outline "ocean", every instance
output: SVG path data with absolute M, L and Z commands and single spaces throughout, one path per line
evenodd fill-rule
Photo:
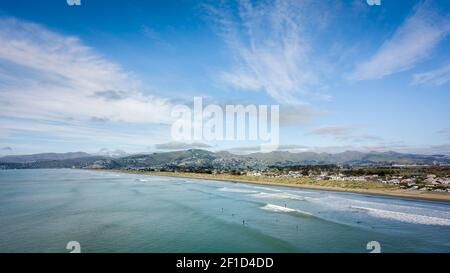
M 80 244 L 81 252 L 161 252 L 166 253 L 231 252 L 370 252 L 367 246 L 369 242 L 375 241 L 381 252 L 450 252 L 450 203 L 406 199 L 350 193 L 314 190 L 238 183 L 96 171 L 64 169 L 49 170 L 0 170 L 0 252 L 70 252 L 66 248 L 68 242 L 75 241 Z

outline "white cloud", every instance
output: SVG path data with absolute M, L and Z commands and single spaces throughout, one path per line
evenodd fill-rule
M 220 29 L 227 46 L 231 49 L 233 58 L 236 64 L 233 70 L 220 72 L 220 79 L 227 84 L 247 91 L 258 91 L 262 90 L 281 103 L 296 104 L 306 104 L 303 98 L 307 97 L 328 99 L 331 97 L 318 94 L 315 90 L 320 90 L 323 86 L 319 81 L 319 61 L 311 56 L 313 51 L 307 36 L 307 23 L 316 28 L 326 24 L 325 9 L 316 1 L 264 1 L 254 4 L 249 1 L 239 1 L 238 6 L 239 13 L 236 15 L 231 12 L 232 8 L 223 7 L 219 8 L 208 7 Z M 321 17 L 314 13 L 319 10 L 323 12 Z
M 100 117 L 116 122 L 144 123 L 142 124 L 161 123 L 168 124 L 170 120 L 171 103 L 167 99 L 151 95 L 146 95 L 139 91 L 141 84 L 132 73 L 126 72 L 118 65 L 108 60 L 83 43 L 77 38 L 56 33 L 40 25 L 12 18 L 0 19 L 0 70 L 0 101 L 2 105 L 0 115 L 4 117 L 62 120 L 67 119 L 81 121 L 88 121 L 93 118 Z M 126 94 L 122 99 L 109 100 L 96 94 L 117 89 Z
M 382 138 L 380 137 L 368 134 L 362 134 L 355 132 L 359 128 L 347 126 L 331 125 L 328 126 L 324 126 L 315 128 L 309 132 L 309 135 L 316 135 L 320 136 L 333 137 L 337 140 L 354 144 L 357 143 L 364 143 L 376 141 L 382 141 Z
M 161 150 L 176 150 L 195 149 L 204 149 L 210 148 L 214 147 L 210 145 L 205 143 L 199 142 L 193 142 L 189 143 L 181 142 L 166 142 L 168 143 L 156 144 L 154 145 L 156 149 Z
M 254 146 L 245 146 L 235 147 L 225 150 L 227 151 L 234 154 L 248 154 L 252 153 L 261 152 L 261 147 L 260 145 L 256 145 Z M 294 153 L 310 151 L 311 147 L 306 146 L 302 145 L 292 144 L 287 144 L 283 145 L 278 145 L 276 151 L 288 151 Z
M 233 85 L 241 89 L 253 91 L 258 91 L 263 89 L 264 87 L 259 80 L 254 77 L 254 76 L 243 71 L 242 72 L 236 71 L 234 72 L 222 72 L 220 75 L 221 80 L 231 85 Z
M 406 153 L 423 154 L 428 155 L 435 154 L 439 154 L 450 155 L 450 143 L 439 144 L 435 145 L 411 145 L 399 144 L 381 143 L 377 143 L 379 144 L 368 145 L 360 147 L 360 150 L 365 151 L 378 151 L 380 152 L 393 151 L 401 153 Z
M 278 151 L 287 151 L 293 153 L 309 152 L 324 153 L 332 153 L 330 154 L 340 153 L 348 151 L 371 152 L 387 152 L 392 151 L 400 153 L 406 153 L 430 155 L 437 154 L 450 155 L 450 143 L 446 143 L 437 145 L 408 145 L 401 143 L 391 142 L 393 143 L 388 143 L 378 142 L 380 143 L 375 143 L 363 145 L 346 145 L 324 146 L 315 146 L 293 145 L 280 145 Z M 236 154 L 246 154 L 259 152 L 260 146 L 249 146 L 247 147 L 236 147 L 227 150 L 230 152 Z
M 438 86 L 443 85 L 449 82 L 450 80 L 450 64 L 446 64 L 446 65 L 428 72 L 414 74 L 413 76 L 412 83 L 410 84 L 414 85 L 427 84 L 427 83 Z
M 353 129 L 354 128 L 343 126 L 336 126 L 333 125 L 329 126 L 325 126 L 313 129 L 310 133 L 311 134 L 327 136 L 332 136 L 337 137 L 346 136 L 352 133 Z
M 280 126 L 296 126 L 310 122 L 315 118 L 327 115 L 329 113 L 325 111 L 318 110 L 309 106 L 281 106 L 280 109 Z
M 442 129 L 437 131 L 436 133 L 441 134 L 449 134 L 450 136 L 450 127 L 446 127 L 448 128 L 444 128 Z
M 444 38 L 450 33 L 450 21 L 446 17 L 429 8 L 428 2 L 421 2 L 415 9 L 413 14 L 405 20 L 401 26 L 397 29 L 391 38 L 384 42 L 380 49 L 367 61 L 358 64 L 354 72 L 349 75 L 349 80 L 358 80 L 379 79 L 389 75 L 404 71 L 411 68 L 428 57 L 432 49 Z
M 1 140 L 15 142 L 19 140 L 23 140 L 23 142 L 31 142 L 29 136 L 32 136 L 34 141 L 40 142 L 41 140 L 48 141 L 56 145 L 58 143 L 91 143 L 96 142 L 134 146 L 139 146 L 143 147 L 165 138 L 161 134 L 161 130 L 156 131 L 148 128 L 144 128 L 139 131 L 125 132 L 118 130 L 111 131 L 111 128 L 107 129 L 98 128 L 79 123 L 73 121 L 69 122 L 47 122 L 40 120 L 18 120 L 0 119 L 0 127 L 3 131 L 10 132 L 12 136 L 3 136 Z

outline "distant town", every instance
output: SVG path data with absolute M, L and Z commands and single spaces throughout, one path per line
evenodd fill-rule
M 6 156 L 0 158 L 0 169 L 39 169 L 62 168 L 127 171 L 143 173 L 150 172 L 154 173 L 185 176 L 193 174 L 214 179 L 245 180 L 290 184 L 315 185 L 324 187 L 366 189 L 401 189 L 450 193 L 450 157 L 445 155 L 427 155 L 407 154 L 392 152 L 373 152 L 365 153 L 354 151 L 349 151 L 335 154 L 306 152 L 302 153 L 293 153 L 282 151 L 267 153 L 257 153 L 242 155 L 233 154 L 227 151 L 215 152 L 197 149 L 190 150 L 117 156 L 90 154 L 81 152 L 58 154 L 51 153 L 19 156 Z
M 408 189 L 424 191 L 443 192 L 450 193 L 450 166 L 399 166 L 377 167 L 340 166 L 332 165 L 273 167 L 262 170 L 247 169 L 243 170 L 222 170 L 203 168 L 183 168 L 177 167 L 145 168 L 126 168 L 127 171 L 140 172 L 191 173 L 221 175 L 229 175 L 238 176 L 242 178 L 249 177 L 272 178 L 285 178 L 289 179 L 304 178 L 320 181 L 336 181 L 349 182 L 353 181 L 360 182 L 375 182 L 394 186 L 401 189 Z M 99 168 L 94 165 L 90 168 Z

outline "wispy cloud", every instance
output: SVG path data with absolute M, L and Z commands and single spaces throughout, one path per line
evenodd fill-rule
M 225 83 L 243 90 L 256 91 L 264 91 L 280 103 L 295 104 L 306 104 L 305 98 L 324 98 L 329 99 L 330 97 L 317 94 L 322 84 L 319 80 L 318 60 L 312 58 L 313 49 L 310 44 L 307 32 L 305 28 L 308 24 L 317 28 L 324 24 L 326 20 L 325 12 L 319 16 L 315 16 L 318 10 L 327 11 L 316 1 L 262 1 L 255 4 L 249 1 L 239 1 L 236 13 L 233 8 L 228 6 L 214 7 L 207 7 L 218 26 L 221 34 L 232 53 L 232 57 L 235 61 L 235 67 L 230 71 L 222 71 L 219 78 Z
M 450 143 L 439 144 L 433 145 L 413 145 L 389 143 L 379 143 L 377 144 L 361 146 L 359 149 L 363 151 L 377 151 L 381 152 L 392 151 L 403 153 L 428 154 L 441 154 L 450 155 Z
M 322 146 L 289 145 L 280 145 L 278 151 L 285 151 L 293 153 L 307 152 L 326 153 L 339 153 L 348 151 L 371 152 L 387 152 L 392 151 L 402 153 L 425 154 L 431 155 L 432 154 L 439 154 L 450 155 L 450 143 L 447 143 L 435 145 L 407 145 L 403 143 L 391 142 L 392 143 L 378 142 L 378 143 L 358 145 L 344 145 Z M 250 146 L 244 147 L 236 147 L 227 150 L 230 152 L 236 154 L 247 154 L 259 152 L 260 146 Z
M 104 91 L 99 91 L 94 93 L 93 97 L 100 98 L 102 98 L 108 101 L 114 101 L 123 100 L 129 97 L 129 93 L 125 91 L 115 90 L 106 90 Z
M 349 140 L 353 142 L 361 142 L 376 141 L 380 141 L 384 140 L 380 137 L 372 135 L 364 134 L 360 135 L 357 135 L 347 136 L 339 138 L 339 139 L 344 140 Z
M 349 141 L 353 143 L 360 143 L 367 142 L 382 141 L 382 138 L 380 137 L 368 134 L 361 134 L 357 132 L 357 128 L 348 126 L 343 126 L 331 125 L 329 126 L 325 126 L 316 128 L 309 132 L 310 135 L 315 135 L 329 137 L 333 137 L 337 140 L 342 141 Z
M 98 145 L 108 145 L 138 150 L 163 139 L 162 134 L 168 132 L 165 128 L 155 131 L 155 126 L 167 125 L 171 123 L 172 100 L 141 92 L 144 88 L 137 77 L 106 58 L 87 46 L 79 38 L 56 33 L 41 25 L 12 18 L 0 18 L 0 24 L 0 110 L 0 135 L 2 144 L 15 146 L 20 141 L 24 143 L 40 143 L 40 150 L 54 150 L 65 146 L 65 143 L 87 147 Z
M 188 143 L 180 142 L 167 142 L 169 143 L 157 144 L 156 143 L 155 148 L 159 150 L 175 150 L 190 149 L 194 149 L 198 148 L 202 149 L 207 148 L 211 148 L 212 146 L 205 143 L 197 142 Z
M 436 133 L 441 134 L 449 134 L 450 136 L 450 127 L 446 127 L 448 128 L 444 128 L 442 129 L 437 131 Z
M 402 143 L 395 143 L 397 142 L 389 143 L 379 142 L 379 143 L 359 145 L 344 145 L 308 147 L 308 151 L 319 152 L 334 153 L 338 153 L 348 151 L 371 152 L 387 152 L 391 151 L 401 153 L 424 154 L 441 154 L 450 155 L 450 143 L 434 145 L 409 145 Z
M 351 80 L 359 80 L 380 79 L 389 75 L 410 69 L 430 55 L 430 51 L 444 38 L 450 33 L 450 21 L 447 15 L 442 15 L 437 11 L 432 9 L 428 1 L 424 1 L 415 7 L 413 14 L 410 16 L 400 25 L 391 38 L 384 42 L 380 49 L 368 60 L 358 64 L 355 70 L 347 77 Z
M 141 33 L 150 40 L 157 45 L 165 47 L 172 47 L 172 45 L 166 41 L 153 29 L 146 25 L 142 25 L 140 29 Z
M 30 141 L 29 136 L 32 136 L 34 141 L 45 140 L 51 141 L 54 144 L 63 142 L 74 143 L 82 143 L 99 141 L 104 144 L 109 143 L 117 145 L 142 146 L 152 144 L 152 140 L 162 139 L 160 135 L 150 129 L 144 128 L 139 131 L 125 132 L 118 130 L 106 130 L 102 128 L 98 128 L 74 121 L 66 122 L 54 122 L 32 119 L 28 120 L 20 119 L 15 120 L 5 119 L 0 119 L 0 128 L 5 131 L 11 133 L 11 136 L 5 136 L 1 139 L 15 141 L 21 139 L 25 142 Z
M 257 145 L 253 146 L 246 146 L 234 147 L 226 150 L 228 151 L 235 154 L 247 154 L 252 153 L 261 152 L 261 147 L 260 145 Z M 311 148 L 307 146 L 294 144 L 285 144 L 283 145 L 279 145 L 276 150 L 277 151 L 301 152 L 309 151 Z
M 7 146 L 7 147 L 0 148 L 0 156 L 2 156 L 9 155 L 13 153 L 13 149 L 11 147 Z
M 427 72 L 419 73 L 413 75 L 412 84 L 411 82 L 412 85 L 427 84 L 431 84 L 437 86 L 443 85 L 449 82 L 450 80 L 450 63 L 441 67 Z
M 281 126 L 292 126 L 304 124 L 310 122 L 314 119 L 328 114 L 326 111 L 318 110 L 312 107 L 308 106 L 280 106 L 280 113 L 279 120 Z
M 353 128 L 344 126 L 336 126 L 332 125 L 330 126 L 325 126 L 313 129 L 310 133 L 311 134 L 326 136 L 330 136 L 339 137 L 350 135 L 353 131 Z
M 102 117 L 117 122 L 146 123 L 169 123 L 171 104 L 168 99 L 145 94 L 138 90 L 142 87 L 139 81 L 132 73 L 124 71 L 120 66 L 108 60 L 83 43 L 79 38 L 59 34 L 40 25 L 12 18 L 0 19 L 0 43 L 3 47 L 0 51 L 0 101 L 2 105 L 0 115 L 19 118 L 39 117 L 43 119 L 71 119 L 87 121 L 93 117 Z

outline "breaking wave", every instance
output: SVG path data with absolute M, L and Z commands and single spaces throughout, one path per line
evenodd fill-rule
M 270 187 L 258 186 L 251 186 L 251 188 L 254 188 L 263 190 L 276 192 L 280 192 L 282 190 L 275 189 Z
M 257 193 L 258 191 L 253 190 L 249 190 L 237 188 L 228 188 L 224 187 L 224 188 L 217 189 L 220 191 L 226 192 L 241 193 Z
M 145 179 L 136 179 L 136 181 L 143 182 L 149 182 L 149 180 Z
M 305 199 L 303 196 L 287 193 L 281 192 L 283 193 L 270 193 L 260 192 L 258 193 L 253 195 L 254 197 L 261 198 L 266 198 L 285 199 L 302 200 L 306 200 Z
M 353 206 L 350 208 L 366 211 L 370 215 L 374 217 L 382 218 L 384 219 L 395 220 L 403 222 L 416 224 L 431 225 L 450 226 L 450 219 L 415 214 L 400 212 L 384 210 L 372 208 Z
M 287 212 L 292 213 L 292 212 L 310 216 L 314 216 L 311 213 L 287 207 L 280 206 L 272 204 L 267 204 L 264 206 L 260 208 L 262 209 L 274 212 Z

